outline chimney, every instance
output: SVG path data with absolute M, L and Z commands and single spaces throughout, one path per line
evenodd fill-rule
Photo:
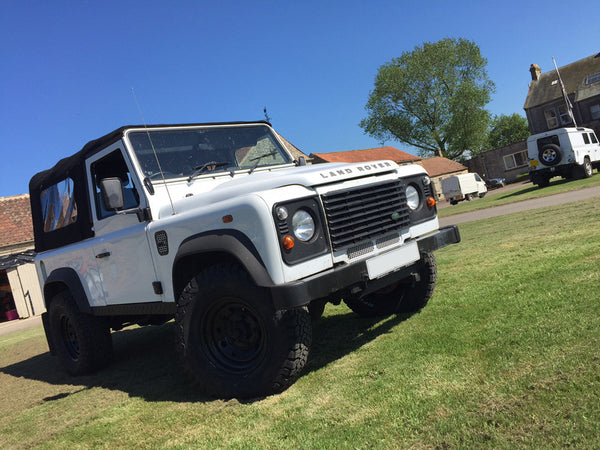
M 531 74 L 532 80 L 533 81 L 537 81 L 539 78 L 541 74 L 541 68 L 536 64 L 531 64 L 530 69 L 529 69 Z

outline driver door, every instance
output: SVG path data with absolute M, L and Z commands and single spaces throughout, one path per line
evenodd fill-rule
M 101 276 L 102 284 L 107 305 L 116 305 L 147 302 L 158 302 L 163 300 L 163 295 L 154 293 L 153 282 L 157 280 L 146 231 L 147 221 L 140 222 L 136 214 L 119 214 L 105 209 L 101 199 L 98 181 L 103 178 L 116 177 L 121 179 L 125 201 L 125 209 L 143 208 L 147 206 L 140 183 L 122 150 L 123 146 L 120 141 L 88 159 L 86 163 L 87 167 L 91 202 L 94 207 L 92 211 L 96 241 L 93 251 Z

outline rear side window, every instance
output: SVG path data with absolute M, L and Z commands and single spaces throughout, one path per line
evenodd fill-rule
M 590 144 L 590 141 L 587 133 L 582 133 L 583 139 L 585 144 Z
M 49 187 L 41 192 L 40 198 L 42 209 L 43 226 L 44 232 L 50 232 L 67 226 L 77 221 L 77 207 L 74 195 L 74 183 L 71 178 L 67 178 Z

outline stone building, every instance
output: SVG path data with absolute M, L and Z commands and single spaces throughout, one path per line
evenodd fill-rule
M 556 70 L 553 65 L 549 64 L 549 70 L 543 73 L 540 67 L 536 63 L 530 66 L 531 81 L 524 106 L 531 134 L 536 134 L 556 128 L 574 126 L 566 105 Z M 570 101 L 573 106 L 573 113 L 577 125 L 594 129 L 597 134 L 600 130 L 600 53 L 580 60 L 558 68 L 559 73 Z

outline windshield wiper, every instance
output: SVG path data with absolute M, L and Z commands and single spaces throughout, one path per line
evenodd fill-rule
M 256 161 L 256 162 L 250 170 L 249 173 L 250 174 L 256 169 L 262 158 L 268 157 L 269 156 L 273 156 L 279 154 L 279 152 L 277 151 L 272 151 L 274 152 L 267 153 L 257 157 L 250 159 L 250 161 Z
M 218 167 L 222 167 L 230 164 L 226 161 L 219 161 L 221 162 L 214 161 L 210 161 L 206 163 L 199 166 L 194 167 L 192 174 L 188 177 L 187 181 L 189 182 L 195 177 L 201 174 L 208 169 L 213 170 Z

